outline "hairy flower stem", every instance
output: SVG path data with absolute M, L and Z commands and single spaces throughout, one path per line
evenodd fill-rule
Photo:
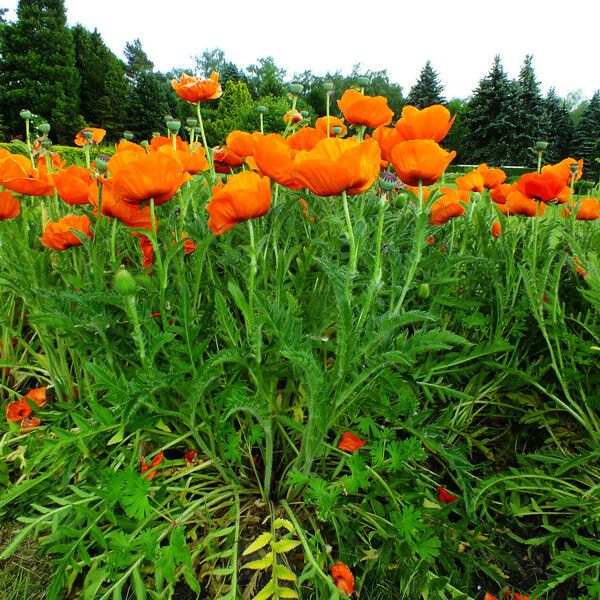
M 199 126 L 204 149 L 205 149 L 206 156 L 209 166 L 211 177 L 211 182 L 215 183 L 216 179 L 213 158 L 212 154 L 208 146 L 202 119 L 201 113 L 200 102 L 196 103 L 197 108 L 198 126 Z
M 35 168 L 35 166 L 32 149 L 30 134 L 30 123 L 29 119 L 25 119 L 26 140 L 28 151 L 28 153 L 32 167 L 33 168 Z
M 133 332 L 132 337 L 137 347 L 140 360 L 143 366 L 146 362 L 145 343 L 143 333 L 142 333 L 139 319 L 137 311 L 135 295 L 128 295 L 126 298 L 126 302 L 125 306 L 126 312 L 133 328 Z
M 286 138 L 289 132 L 289 131 L 293 124 L 293 116 L 296 110 L 296 106 L 298 97 L 297 95 L 293 95 L 292 98 L 292 106 L 290 112 L 290 116 L 287 122 L 283 137 Z
M 352 223 L 349 210 L 346 190 L 342 191 L 342 198 L 345 218 L 350 249 L 350 255 L 349 268 L 350 272 L 346 286 L 346 294 L 349 295 L 351 291 L 351 280 L 355 273 L 357 265 L 357 250 Z
M 86 167 L 89 171 L 91 165 L 89 144 L 86 142 L 84 146 L 84 150 L 86 161 Z
M 263 114 L 261 113 L 259 113 L 260 127 L 260 131 L 263 136 L 264 134 L 264 121 Z
M 253 226 L 252 219 L 248 219 L 249 240 L 250 242 L 249 246 L 250 252 L 250 267 L 248 283 L 248 310 L 253 322 L 254 306 L 254 292 L 255 278 L 257 270 L 257 258 L 256 254 L 254 230 Z
M 360 315 L 357 328 L 359 331 L 368 315 L 372 301 L 379 286 L 382 278 L 381 259 L 381 252 L 384 217 L 387 203 L 387 199 L 385 193 L 379 197 L 379 212 L 378 227 L 376 235 L 375 261 L 372 280 L 367 297 Z
M 415 230 L 412 260 L 398 302 L 397 301 L 395 312 L 399 312 L 402 307 L 404 301 L 415 275 L 422 255 L 422 251 L 424 243 L 424 236 L 426 232 L 427 217 L 423 210 L 423 188 L 422 181 L 420 178 L 418 188 L 418 205 Z
M 165 271 L 158 243 L 157 232 L 157 226 L 155 212 L 154 198 L 150 198 L 150 216 L 151 220 L 152 236 L 150 239 L 155 255 L 158 274 L 159 286 L 159 301 L 163 330 L 167 330 L 168 326 L 168 321 L 166 313 L 165 292 L 167 285 L 167 274 Z
M 327 134 L 327 138 L 330 138 L 330 92 L 326 92 L 326 120 Z

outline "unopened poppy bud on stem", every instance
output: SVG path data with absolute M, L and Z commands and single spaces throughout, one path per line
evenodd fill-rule
M 305 119 L 309 116 L 309 112 L 305 110 L 300 112 L 301 116 Z
M 38 126 L 38 130 L 44 135 L 49 133 L 51 128 L 50 124 L 46 122 L 47 123 L 42 123 Z
M 266 107 L 262 105 L 258 105 L 260 106 L 257 106 L 257 112 L 261 114 L 264 114 L 266 111 Z
M 93 131 L 89 129 L 84 129 L 82 132 L 83 135 L 88 141 L 93 139 Z
M 369 84 L 370 80 L 368 76 L 360 76 L 359 75 L 358 80 L 359 85 L 364 87 L 365 86 Z
M 418 286 L 417 291 L 417 296 L 422 299 L 424 299 L 428 298 L 430 294 L 430 290 L 429 285 L 428 283 L 423 283 Z
M 342 127 L 338 126 L 334 126 L 332 129 L 332 131 L 335 136 L 339 136 L 342 132 Z
M 167 127 L 171 133 L 177 133 L 179 130 L 181 126 L 181 122 L 178 120 L 171 120 L 167 122 Z
M 116 291 L 120 294 L 126 296 L 132 296 L 136 293 L 137 284 L 134 278 L 129 271 L 122 267 L 115 273 L 114 282 L 114 286 Z
M 543 141 L 539 141 L 535 143 L 534 147 L 537 152 L 542 152 L 546 150 L 549 144 L 548 142 Z
M 96 167 L 99 173 L 104 173 L 107 171 L 108 165 L 109 157 L 105 155 L 100 155 L 95 159 Z
M 334 87 L 333 83 L 329 82 L 325 82 L 323 85 L 324 89 L 327 93 L 331 93 L 333 91 Z
M 51 139 L 46 137 L 41 142 L 43 148 L 48 149 L 52 147 L 53 143 Z
M 26 109 L 22 109 L 19 114 L 22 119 L 26 120 L 30 120 L 32 116 L 32 114 L 30 110 Z

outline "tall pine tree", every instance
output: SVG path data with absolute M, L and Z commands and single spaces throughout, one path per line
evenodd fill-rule
M 533 55 L 527 55 L 521 68 L 518 80 L 514 84 L 515 94 L 512 119 L 515 127 L 511 156 L 511 160 L 514 164 L 525 165 L 534 165 L 536 160 L 535 153 L 531 150 L 537 141 L 544 141 L 547 136 L 547 127 L 544 101 L 532 64 Z
M 584 177 L 591 180 L 598 177 L 599 166 L 595 161 L 595 148 L 597 143 L 600 138 L 600 89 L 594 93 L 594 94 L 589 102 L 586 106 L 577 124 L 573 142 L 576 158 L 584 158 Z
M 52 127 L 51 135 L 55 142 L 71 142 L 74 134 L 82 126 L 79 117 L 79 76 L 75 64 L 74 44 L 71 32 L 66 25 L 64 0 L 20 0 L 17 9 L 17 21 L 0 27 L 0 107 L 9 132 L 14 135 L 22 132 L 22 122 L 19 116 L 20 109 L 26 108 L 48 120 Z
M 169 112 L 168 93 L 163 80 L 153 72 L 139 72 L 131 94 L 128 109 L 128 119 L 126 124 L 127 128 L 133 132 L 137 140 L 149 139 L 153 131 L 165 132 L 165 117 Z
M 482 79 L 470 100 L 464 116 L 464 121 L 469 133 L 470 148 L 465 153 L 465 160 L 471 163 L 487 162 L 498 166 L 510 164 L 513 149 L 515 126 L 513 119 L 513 113 L 514 95 L 512 85 L 501 64 L 500 56 L 496 55 L 491 69 L 487 76 Z
M 547 140 L 549 144 L 546 150 L 545 155 L 548 163 L 555 163 L 572 155 L 573 151 L 572 147 L 574 131 L 574 123 L 565 105 L 565 102 L 556 95 L 554 88 L 550 88 L 545 101 L 545 105 L 547 128 Z
M 124 52 L 126 59 L 126 71 L 127 75 L 131 80 L 135 81 L 141 73 L 153 72 L 154 64 L 143 49 L 140 40 L 136 38 L 132 43 L 127 42 L 125 46 Z
M 443 96 L 444 85 L 440 82 L 438 73 L 433 68 L 428 59 L 421 71 L 418 81 L 410 90 L 407 100 L 409 104 L 421 109 L 434 104 L 445 104 L 445 99 Z

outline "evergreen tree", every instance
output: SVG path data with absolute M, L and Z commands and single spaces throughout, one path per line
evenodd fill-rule
M 252 99 L 247 84 L 243 81 L 235 82 L 229 81 L 225 86 L 216 111 L 215 118 L 206 120 L 205 125 L 207 138 L 211 145 L 218 145 L 224 143 L 228 134 L 232 131 L 243 128 L 247 113 L 253 109 Z
M 19 112 L 24 107 L 48 120 L 52 127 L 51 136 L 55 142 L 71 143 L 74 133 L 82 126 L 79 117 L 79 77 L 75 64 L 74 44 L 71 32 L 67 27 L 64 0 L 20 0 L 17 9 L 17 22 L 0 26 L 0 108 L 10 133 L 17 134 L 23 130 Z
M 595 147 L 600 137 L 600 90 L 597 90 L 585 108 L 577 125 L 573 141 L 574 151 L 576 155 L 574 158 L 584 158 L 584 176 L 588 179 L 595 179 L 598 175 L 598 165 L 595 161 Z
M 545 105 L 547 128 L 547 140 L 549 144 L 545 154 L 548 163 L 555 163 L 567 157 L 572 155 L 572 146 L 574 131 L 574 123 L 564 103 L 556 94 L 553 87 L 549 91 L 545 100 Z
M 470 147 L 466 153 L 465 159 L 471 163 L 477 163 L 486 162 L 498 166 L 510 164 L 512 153 L 515 128 L 512 108 L 514 97 L 512 86 L 501 64 L 500 56 L 496 55 L 491 69 L 487 76 L 482 79 L 470 100 L 465 115 L 465 124 L 469 131 L 469 143 Z
M 165 132 L 165 117 L 169 112 L 168 93 L 163 80 L 153 72 L 139 72 L 131 94 L 128 108 L 127 129 L 133 132 L 136 140 L 149 139 L 153 131 Z
M 418 81 L 410 90 L 407 100 L 409 104 L 421 109 L 434 104 L 445 104 L 445 99 L 442 94 L 444 89 L 443 85 L 439 80 L 439 75 L 433 68 L 430 61 L 428 59 L 421 71 Z
M 127 42 L 125 46 L 124 52 L 126 59 L 126 75 L 132 80 L 137 80 L 138 76 L 143 73 L 152 72 L 154 67 L 154 63 L 149 58 L 143 49 L 140 41 L 137 37 L 132 43 Z
M 97 31 L 91 32 L 78 24 L 72 31 L 75 44 L 76 66 L 79 72 L 81 81 L 80 94 L 80 112 L 89 125 L 106 128 L 113 137 L 117 137 L 124 128 L 125 118 L 125 109 L 129 92 L 128 84 L 125 75 L 125 65 L 106 46 Z
M 468 109 L 467 101 L 455 98 L 447 102 L 447 107 L 451 114 L 455 119 L 453 124 L 448 134 L 441 144 L 445 148 L 457 151 L 457 156 L 453 162 L 456 164 L 463 164 L 467 162 L 467 158 L 470 145 L 469 131 L 466 123 L 465 115 Z
M 532 55 L 527 55 L 521 68 L 518 80 L 514 83 L 515 96 L 514 100 L 512 120 L 515 127 L 511 160 L 514 164 L 525 165 L 534 165 L 536 161 L 536 155 L 531 149 L 537 141 L 544 141 L 547 136 L 547 127 L 544 101 L 532 64 Z
M 285 94 L 284 80 L 286 71 L 276 66 L 272 57 L 267 57 L 258 59 L 258 63 L 247 68 L 247 72 L 249 73 L 248 84 L 251 93 L 254 98 L 271 95 L 277 97 Z

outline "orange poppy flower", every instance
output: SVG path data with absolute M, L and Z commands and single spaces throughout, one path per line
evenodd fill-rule
M 142 255 L 142 268 L 147 269 L 153 265 L 154 252 L 154 248 L 150 240 L 147 236 L 133 233 L 134 236 L 139 237 L 140 248 Z
M 564 187 L 563 181 L 556 175 L 549 171 L 541 173 L 527 173 L 521 176 L 517 183 L 517 190 L 529 198 L 547 202 L 555 200 Z
M 423 200 L 425 203 L 428 199 L 431 192 L 431 188 L 424 186 L 422 188 L 422 194 Z M 419 191 L 419 190 L 418 186 L 405 186 L 404 189 L 405 190 L 412 192 L 414 195 L 418 197 Z
M 189 176 L 184 170 L 180 162 L 168 154 L 163 152 L 144 155 L 134 152 L 120 152 L 112 156 L 108 163 L 108 168 L 112 175 L 112 191 L 116 199 L 137 205 L 146 202 L 153 198 L 156 206 L 163 204 L 172 198 Z
M 354 434 L 350 432 L 344 432 L 341 437 L 338 443 L 338 448 L 345 451 L 350 452 L 356 451 L 365 445 L 366 441 L 360 438 Z
M 172 87 L 176 92 L 179 97 L 191 103 L 195 103 L 218 99 L 222 94 L 222 89 L 219 80 L 219 74 L 213 71 L 208 79 L 203 80 L 195 76 L 189 76 L 184 73 L 182 73 L 179 81 L 172 79 Z
M 88 144 L 98 145 L 102 141 L 106 134 L 106 130 L 101 128 L 87 127 L 82 130 L 83 131 L 78 132 L 74 140 L 75 145 L 82 147 Z M 92 131 L 92 138 L 88 140 L 83 133 L 86 131 Z
M 578 220 L 595 220 L 600 218 L 600 203 L 598 199 L 593 197 L 587 198 L 582 198 L 580 202 L 580 207 L 577 213 L 576 218 Z
M 455 502 L 458 497 L 448 492 L 443 486 L 438 486 L 438 499 L 444 504 L 449 504 Z
M 458 190 L 450 190 L 434 202 L 431 208 L 431 213 L 429 219 L 430 223 L 438 226 L 444 224 L 452 218 L 462 215 L 465 211 L 464 206 L 459 202 L 460 198 L 460 194 Z
M 57 250 L 64 250 L 74 246 L 81 245 L 82 241 L 70 229 L 76 230 L 84 234 L 88 237 L 91 237 L 91 220 L 85 215 L 79 216 L 69 215 L 56 222 L 50 222 L 46 227 L 41 238 L 42 244 L 49 248 Z
M 69 205 L 80 205 L 88 203 L 88 189 L 92 182 L 92 178 L 88 169 L 74 165 L 72 165 L 51 175 L 55 185 L 58 195 Z
M 47 399 L 47 389 L 44 385 L 43 387 L 33 389 L 23 396 L 22 400 L 30 399 L 40 408 L 46 403 Z
M 151 232 L 151 214 L 149 206 L 142 207 L 137 205 L 133 205 L 117 199 L 112 192 L 112 180 L 104 180 L 102 187 L 102 214 L 111 217 L 116 218 L 123 222 L 127 227 L 145 229 Z M 98 182 L 94 181 L 90 186 L 88 192 L 88 201 L 94 208 L 94 215 L 98 217 Z
M 32 410 L 31 408 L 24 399 L 19 399 L 21 400 L 13 401 L 6 405 L 6 417 L 8 421 L 14 422 L 21 421 L 26 418 L 31 414 Z
M 295 111 L 289 110 L 283 117 L 283 122 L 288 123 L 291 117 L 292 124 L 294 124 L 300 122 L 303 118 L 301 113 L 299 111 Z
M 216 172 L 229 174 L 233 168 L 240 166 L 245 160 L 226 145 L 221 147 L 214 148 L 213 153 L 213 163 Z
M 514 591 L 510 589 L 509 589 L 505 591 L 504 595 L 504 599 L 507 600 L 530 600 L 530 596 L 528 595 L 519 593 Z
M 344 92 L 341 99 L 337 101 L 338 106 L 348 124 L 363 125 L 373 128 L 389 124 L 393 117 L 393 111 L 388 107 L 387 98 L 380 96 L 367 96 L 356 90 L 350 88 Z
M 347 128 L 344 122 L 344 118 L 338 118 L 330 115 L 329 120 L 330 132 L 330 136 L 336 135 L 333 131 L 333 127 L 340 127 L 341 131 L 338 135 L 342 138 L 347 132 Z M 316 119 L 315 128 L 327 135 L 327 116 Z
M 491 230 L 491 234 L 493 238 L 497 239 L 501 234 L 502 230 L 501 223 L 497 221 L 493 223 Z
M 459 189 L 471 191 L 476 192 L 481 192 L 485 189 L 484 186 L 484 177 L 478 170 L 474 170 L 469 172 L 462 176 L 457 177 L 455 181 L 456 184 Z
M 21 430 L 26 433 L 40 426 L 42 422 L 38 418 L 34 417 L 27 417 L 20 422 Z
M 419 139 L 424 140 L 428 139 L 439 143 L 446 136 L 454 121 L 455 117 L 450 118 L 450 112 L 440 104 L 427 107 L 421 110 L 413 106 L 408 105 L 403 108 L 401 117 L 395 125 L 396 130 L 400 136 L 402 141 L 416 140 Z
M 0 221 L 2 220 L 19 217 L 20 213 L 20 204 L 18 199 L 14 197 L 10 191 L 0 191 Z
M 209 166 L 203 146 L 195 143 L 191 150 L 189 144 L 184 143 L 184 148 L 175 150 L 170 146 L 161 146 L 158 151 L 169 155 L 176 159 L 181 165 L 184 171 L 191 175 L 208 170 Z
M 41 164 L 37 169 L 33 168 L 29 159 L 22 155 L 12 155 L 0 162 L 0 183 L 6 188 L 21 194 L 33 196 L 41 196 L 51 194 L 54 189 L 54 185 L 47 173 L 45 164 Z
M 234 130 L 228 134 L 226 141 L 226 147 L 230 149 L 236 155 L 243 158 L 254 155 L 256 144 L 256 135 L 244 131 Z M 258 133 L 259 137 L 262 134 Z
M 153 458 L 150 464 L 146 462 L 145 458 L 142 458 L 141 463 L 141 467 L 140 471 L 144 478 L 152 482 L 158 471 L 157 467 L 162 461 L 164 457 L 164 452 L 160 450 Z
M 373 132 L 371 138 L 378 142 L 380 147 L 382 160 L 386 162 L 386 164 L 383 168 L 391 161 L 391 154 L 392 150 L 395 146 L 403 141 L 395 129 L 390 127 L 377 127 Z
M 393 147 L 391 154 L 392 163 L 399 177 L 405 184 L 416 186 L 421 179 L 423 185 L 431 185 L 438 180 L 456 155 L 455 151 L 448 153 L 432 140 L 413 140 L 402 142 Z
M 143 147 L 136 143 L 122 139 L 116 146 L 116 152 L 131 151 L 129 152 L 147 153 Z
M 488 592 L 487 591 L 483 600 L 498 600 L 498 598 L 490 593 Z
M 371 140 L 360 142 L 354 138 L 347 139 L 337 138 L 326 138 L 317 143 L 313 151 L 301 151 L 296 154 L 291 175 L 297 182 L 319 196 L 328 196 L 337 195 L 344 191 L 349 195 L 356 195 L 364 192 L 370 188 L 379 176 L 380 152 L 378 144 Z
M 278 183 L 293 190 L 298 190 L 302 188 L 302 184 L 298 182 L 291 176 L 291 172 L 294 166 L 294 159 L 297 152 L 290 148 L 283 137 L 278 134 L 269 134 L 256 140 L 256 149 L 253 157 L 258 168 L 262 173 Z
M 354 577 L 349 568 L 343 562 L 339 562 L 331 567 L 331 575 L 337 588 L 349 596 L 353 595 L 354 589 Z
M 306 127 L 299 130 L 293 134 L 286 138 L 286 142 L 291 149 L 298 150 L 312 150 L 319 141 L 326 138 L 326 133 L 324 133 L 320 130 L 312 127 Z
M 553 165 L 547 165 L 542 168 L 542 173 L 551 173 L 560 179 L 563 183 L 566 186 L 570 185 L 572 176 L 571 165 L 577 164 L 577 170 L 575 176 L 575 182 L 581 178 L 583 170 L 583 159 L 577 160 L 573 158 L 569 157 Z
M 206 209 L 210 216 L 208 226 L 215 235 L 219 235 L 230 229 L 240 222 L 252 218 L 259 217 L 267 213 L 270 207 L 271 199 L 271 191 L 269 179 L 251 171 L 245 171 L 231 176 L 227 183 L 213 187 L 213 195 Z
M 486 189 L 494 189 L 500 185 L 505 181 L 507 177 L 505 173 L 502 169 L 496 168 L 489 169 L 488 165 L 485 163 L 483 163 L 478 166 L 476 170 L 483 176 L 483 184 Z
M 517 190 L 510 193 L 507 198 L 505 204 L 497 204 L 503 214 L 508 215 L 520 215 L 532 217 L 543 215 L 546 209 L 546 203 L 538 202 L 524 195 L 519 191 Z
M 490 192 L 490 196 L 491 200 L 497 204 L 505 204 L 509 194 L 515 190 L 515 184 L 500 184 L 492 189 Z

